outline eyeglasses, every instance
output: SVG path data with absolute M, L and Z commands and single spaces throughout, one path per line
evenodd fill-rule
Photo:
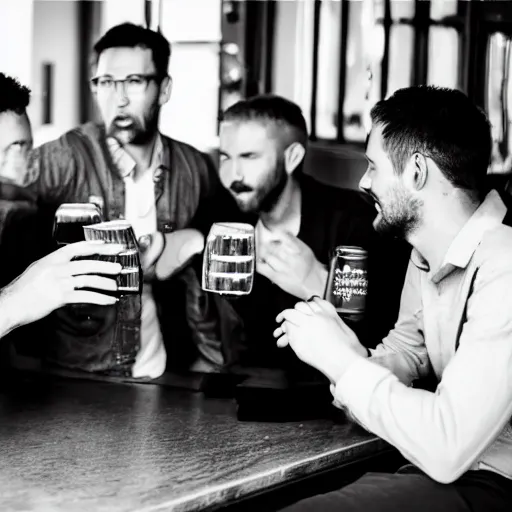
M 154 74 L 132 74 L 123 79 L 114 79 L 113 77 L 106 75 L 92 78 L 91 81 L 93 91 L 99 93 L 110 93 L 117 89 L 117 84 L 122 82 L 124 93 L 128 95 L 135 95 L 143 93 L 147 90 L 149 82 L 153 80 L 157 81 L 161 76 Z

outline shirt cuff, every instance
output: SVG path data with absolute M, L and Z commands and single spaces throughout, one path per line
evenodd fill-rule
M 373 362 L 367 358 L 357 358 L 346 370 L 342 376 L 336 383 L 333 394 L 335 401 L 347 407 L 351 410 L 358 416 L 368 410 L 371 399 L 379 383 L 393 375 L 389 370 Z

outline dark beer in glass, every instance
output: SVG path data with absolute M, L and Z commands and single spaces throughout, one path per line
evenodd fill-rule
M 83 227 L 92 224 L 98 223 L 102 221 L 101 213 L 98 207 L 91 203 L 63 203 L 57 210 L 54 217 L 53 238 L 59 247 L 69 244 L 85 240 Z

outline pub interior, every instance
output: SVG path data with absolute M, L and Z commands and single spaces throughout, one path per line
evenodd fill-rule
M 497 190 L 505 209 L 510 203 L 512 166 L 512 1 L 455 0 L 4 0 L 0 1 L 0 315 L 23 316 L 24 320 L 0 323 L 0 511 L 114 511 L 279 510 L 302 499 L 344 487 L 369 472 L 393 473 L 415 459 L 338 403 L 334 380 L 299 355 L 280 312 L 309 304 L 328 306 L 356 336 L 364 357 L 378 357 L 378 345 L 396 324 L 412 247 L 400 239 L 380 236 L 373 228 L 382 207 L 360 190 L 368 173 L 372 106 L 403 88 L 429 85 L 461 91 L 488 115 L 492 143 L 484 190 Z M 414 380 L 409 390 L 440 396 L 441 376 L 435 372 Z M 28 141 L 13 140 L 12 117 L 30 120 Z M 67 281 L 89 275 L 66 299 L 59 291 L 67 268 L 71 274 Z M 72 249 L 81 240 L 112 248 L 96 254 L 88 246 Z M 10 307 L 7 301 L 21 290 L 26 294 Z M 306 510 L 331 510 L 318 505 Z M 393 509 L 409 510 L 402 502 Z

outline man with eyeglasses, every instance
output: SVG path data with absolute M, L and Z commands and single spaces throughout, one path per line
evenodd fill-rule
M 125 219 L 130 222 L 140 243 L 145 280 L 142 297 L 123 297 L 114 308 L 60 309 L 55 315 L 54 340 L 46 357 L 62 366 L 126 377 L 157 378 L 168 368 L 191 369 L 208 372 L 223 365 L 220 325 L 215 320 L 220 316 L 212 313 L 214 304 L 201 290 L 194 255 L 202 251 L 205 234 L 214 220 L 232 220 L 230 207 L 237 208 L 219 183 L 215 170 L 204 155 L 191 146 L 164 136 L 158 130 L 160 108 L 170 99 L 172 80 L 168 73 L 171 46 L 162 34 L 128 23 L 112 27 L 94 46 L 91 87 L 101 118 L 101 123 L 87 123 L 34 150 L 28 172 L 19 178 L 20 192 L 53 209 L 66 202 L 92 202 L 100 205 L 105 219 Z M 136 346 L 135 363 L 127 365 L 118 363 L 114 356 L 119 346 Z

